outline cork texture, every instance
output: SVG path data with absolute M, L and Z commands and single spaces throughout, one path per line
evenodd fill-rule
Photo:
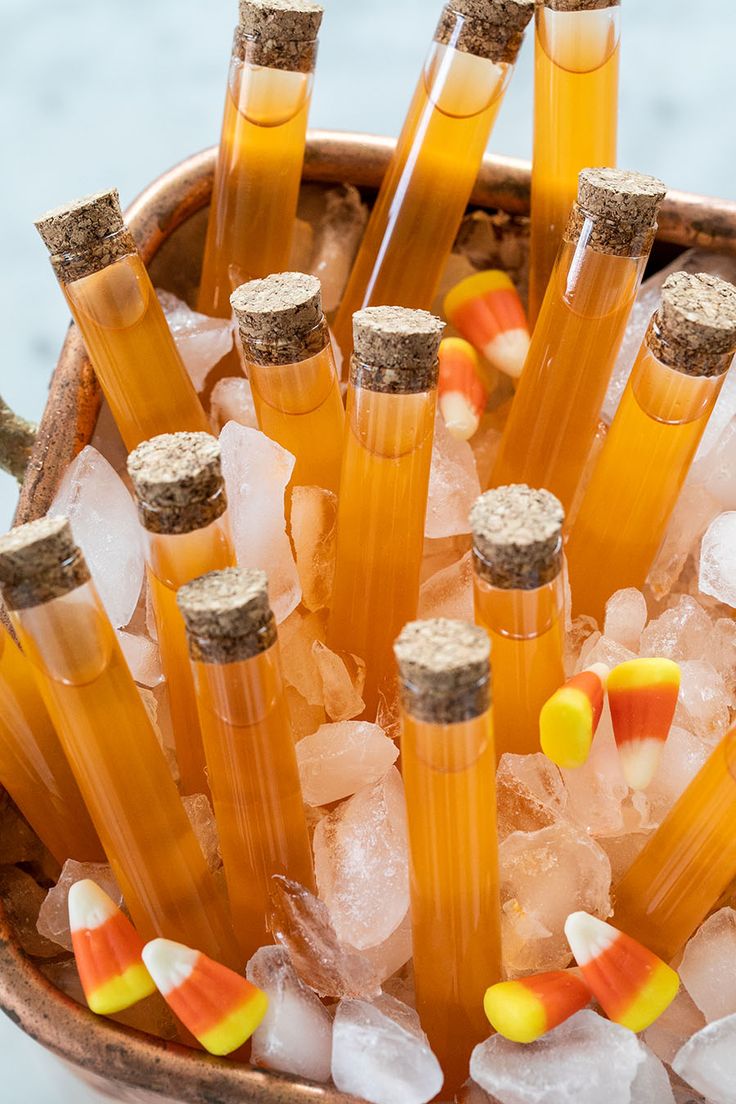
M 250 658 L 268 649 L 276 642 L 275 620 L 270 608 L 266 573 L 257 569 L 229 568 L 208 573 L 181 587 L 177 594 L 177 601 L 185 622 L 191 658 L 197 661 L 215 663 L 237 662 Z
M 504 589 L 533 589 L 555 579 L 562 567 L 562 532 L 564 513 L 561 503 L 554 495 L 543 489 L 533 489 L 524 484 L 513 484 L 490 490 L 479 497 L 471 507 L 470 518 L 473 540 L 475 570 L 479 576 L 492 585 Z
M 390 393 L 416 393 L 430 390 L 437 386 L 438 370 L 438 350 L 445 323 L 427 311 L 391 306 L 377 306 L 356 312 L 353 317 L 354 352 L 351 367 L 351 383 L 369 390 Z
M 620 0 L 542 0 L 543 6 L 553 11 L 573 12 L 593 10 L 597 10 L 620 6 Z
M 238 323 L 240 337 L 246 359 L 259 364 L 278 364 L 293 363 L 315 355 L 326 346 L 329 336 L 322 309 L 320 280 L 311 275 L 290 272 L 275 274 L 240 285 L 231 295 L 230 302 Z
M 535 0 L 452 0 L 444 7 L 435 35 L 435 41 L 441 44 L 450 45 L 456 49 L 498 63 L 512 64 L 516 61 L 523 39 L 524 31 L 534 12 Z
M 242 48 L 244 57 L 251 63 L 267 67 L 308 73 L 313 67 L 316 55 L 315 46 L 324 11 L 322 6 L 309 0 L 240 0 L 240 19 L 236 39 Z
M 129 454 L 127 465 L 137 498 L 139 515 L 142 525 L 149 531 L 162 534 L 181 534 L 204 528 L 222 515 L 227 505 L 221 462 L 219 440 L 206 432 L 180 432 L 159 435 L 144 442 Z
M 581 171 L 578 180 L 577 202 L 573 207 L 565 237 L 571 241 L 578 241 L 584 228 L 589 235 L 585 243 L 596 251 L 612 255 L 629 256 L 641 255 L 650 248 L 656 226 L 658 211 L 667 189 L 662 181 L 654 177 L 632 171 L 607 168 L 589 168 Z
M 440 618 L 407 623 L 395 642 L 394 651 L 399 669 L 403 704 L 409 715 L 430 723 L 449 724 L 470 720 L 484 713 L 490 707 L 490 642 L 486 631 L 466 622 Z
M 42 604 L 69 593 L 90 580 L 90 574 L 83 556 L 74 540 L 69 521 L 65 516 L 43 518 L 17 527 L 0 538 L 0 590 L 9 609 L 23 609 Z
M 686 374 L 696 376 L 716 376 L 727 370 L 736 347 L 736 287 L 713 275 L 678 272 L 670 275 L 663 284 L 660 305 L 651 322 L 647 337 L 647 343 L 651 351 L 661 362 Z
M 136 250 L 132 236 L 124 225 L 117 189 L 111 189 L 84 197 L 49 211 L 36 219 L 34 223 L 51 256 L 57 275 L 66 283 L 96 272 Z

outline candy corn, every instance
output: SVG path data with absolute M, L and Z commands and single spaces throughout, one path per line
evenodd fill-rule
M 195 950 L 169 940 L 158 938 L 148 943 L 143 950 L 143 959 L 159 990 L 172 1011 L 208 1052 L 220 1056 L 231 1053 L 247 1041 L 262 1021 L 268 1006 L 267 995 L 238 974 Z
M 605 664 L 598 663 L 570 678 L 547 700 L 541 710 L 539 719 L 541 747 L 546 756 L 560 767 L 571 768 L 582 766 L 587 759 L 603 708 L 605 688 L 609 670 Z
M 680 686 L 680 669 L 674 661 L 662 658 L 639 658 L 616 665 L 609 677 L 607 687 L 614 734 L 618 748 L 623 772 L 628 785 L 637 790 L 645 789 L 653 777 L 674 716 Z
M 438 399 L 441 414 L 450 433 L 461 440 L 468 440 L 476 431 L 487 400 L 486 389 L 479 375 L 478 356 L 473 346 L 461 338 L 448 338 L 441 342 L 439 348 L 439 366 Z
M 565 924 L 565 933 L 573 954 L 592 993 L 610 1019 L 636 1032 L 646 1029 L 669 1006 L 679 990 L 679 979 L 677 973 L 651 951 L 623 932 L 585 912 L 579 911 L 569 915 Z
M 105 892 L 93 881 L 86 879 L 72 884 L 68 897 L 68 906 L 71 937 L 79 975 L 88 1005 L 93 1012 L 103 1015 L 121 1011 L 135 1004 L 155 991 L 155 985 L 142 961 L 143 942 L 130 922 Z
M 498 1033 L 515 1042 L 522 1043 L 532 1042 L 586 1006 L 592 997 L 586 984 L 574 974 L 568 971 L 552 971 L 496 984 L 487 989 L 484 999 L 484 1009 L 489 1022 Z
M 521 374 L 529 345 L 529 333 L 523 307 L 513 283 L 505 273 L 498 270 L 488 270 L 465 278 L 446 295 L 444 305 L 446 316 L 459 333 L 487 358 L 490 364 L 514 378 L 518 378 Z

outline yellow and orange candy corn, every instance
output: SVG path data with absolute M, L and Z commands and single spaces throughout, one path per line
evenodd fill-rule
M 88 1005 L 93 1012 L 104 1015 L 121 1011 L 139 1002 L 155 991 L 155 985 L 142 960 L 143 942 L 131 923 L 111 899 L 93 880 L 85 879 L 72 884 L 68 897 L 68 907 L 71 938 L 80 980 Z
M 611 671 L 607 686 L 613 729 L 625 779 L 632 789 L 641 790 L 647 787 L 654 774 L 675 713 L 680 685 L 680 669 L 674 661 L 663 658 L 639 658 L 619 664 Z
M 570 914 L 565 924 L 565 934 L 576 961 L 580 967 L 586 984 L 609 1018 L 637 1033 L 644 1030 L 662 1014 L 674 999 L 679 989 L 679 978 L 676 972 L 652 952 L 625 933 L 587 913 L 581 911 Z
M 583 765 L 588 757 L 593 739 L 602 713 L 609 669 L 604 663 L 598 663 L 570 678 L 549 698 L 540 711 L 540 745 L 545 755 L 560 767 L 573 768 Z
M 201 953 L 173 941 L 157 938 L 148 943 L 143 950 L 143 959 L 161 994 L 175 1015 L 209 1053 L 221 1056 L 232 1053 L 247 1041 L 262 1021 L 268 1006 L 267 995 L 238 974 Z
M 575 974 L 569 971 L 551 971 L 493 985 L 487 989 L 484 999 L 484 1010 L 491 1025 L 500 1034 L 517 1043 L 531 1043 L 586 1006 L 591 999 L 591 994 L 586 984 Z
M 441 413 L 449 432 L 459 440 L 468 440 L 476 431 L 487 401 L 487 391 L 480 377 L 478 355 L 470 343 L 461 338 L 447 338 L 440 343 L 439 360 L 438 401 Z
M 465 278 L 447 293 L 444 301 L 445 315 L 458 332 L 486 357 L 490 364 L 513 378 L 518 378 L 521 374 L 529 347 L 529 331 L 524 309 L 514 286 L 507 274 L 499 270 L 488 270 Z

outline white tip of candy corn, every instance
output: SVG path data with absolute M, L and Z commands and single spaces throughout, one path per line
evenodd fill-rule
M 463 393 L 458 391 L 449 391 L 440 396 L 439 400 L 440 410 L 448 431 L 453 437 L 465 441 L 472 437 L 479 425 L 479 417 Z
M 522 373 L 530 342 L 529 334 L 524 329 L 514 329 L 499 334 L 482 349 L 483 353 L 492 365 L 512 378 L 519 378 Z
M 605 690 L 605 688 L 610 670 L 609 666 L 601 662 L 596 662 L 586 669 L 595 674 L 600 680 Z
M 162 938 L 158 938 L 149 942 L 142 951 L 143 961 L 161 994 L 165 996 L 185 982 L 192 974 L 199 956 L 199 952 L 176 942 Z
M 116 915 L 119 910 L 110 897 L 93 881 L 89 879 L 83 879 L 71 885 L 68 895 L 68 908 L 70 931 L 94 930 Z
M 564 932 L 574 957 L 579 966 L 583 967 L 602 953 L 617 939 L 619 934 L 618 930 L 605 922 L 584 911 L 577 911 L 569 915 L 564 926 Z
M 627 784 L 634 790 L 645 790 L 653 778 L 660 760 L 665 741 L 658 738 L 650 737 L 649 738 L 628 740 L 619 746 L 619 754 L 622 771 Z

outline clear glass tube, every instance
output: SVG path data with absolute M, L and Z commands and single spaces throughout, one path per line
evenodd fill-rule
M 578 11 L 559 11 L 541 2 L 536 9 L 534 104 L 534 141 L 531 188 L 531 232 L 529 297 L 529 319 L 532 326 L 536 321 L 567 221 L 577 193 L 578 173 L 586 167 L 611 167 L 616 165 L 620 23 L 618 0 L 613 0 L 612 6 Z
M 577 512 L 566 549 L 574 615 L 587 614 L 601 621 L 608 597 L 622 587 L 643 587 L 726 375 L 691 376 L 662 363 L 651 352 L 645 339 Z
M 594 438 L 602 402 L 651 246 L 653 233 L 633 244 L 631 257 L 599 252 L 587 244 L 596 221 L 575 206 L 583 227 L 577 240 L 563 239 L 502 439 L 490 486 L 520 483 L 549 490 L 559 498 L 568 513 Z
M 539 713 L 545 702 L 564 681 L 563 650 L 564 628 L 564 599 L 561 573 L 545 584 L 530 590 L 498 588 L 479 575 L 476 562 L 474 577 L 475 622 L 485 629 L 490 637 L 494 686 L 493 699 L 494 737 L 498 759 L 503 753 L 531 754 L 539 751 Z
M 33 677 L 33 669 L 6 630 L 0 626 L 0 782 L 43 842 L 61 865 L 68 857 L 83 862 L 105 861 L 102 846 L 92 824 L 57 735 Z
M 352 313 L 370 305 L 397 305 L 426 309 L 430 307 L 445 263 L 449 255 L 467 205 L 489 137 L 514 67 L 507 63 L 496 63 L 440 42 L 433 42 L 397 145 L 374 206 L 333 327 L 345 360 L 352 349 Z M 465 18 L 456 13 L 455 39 L 459 34 Z
M 500 919 L 493 728 L 490 709 L 469 721 L 442 725 L 421 720 L 402 710 L 402 770 L 405 784 L 410 846 L 411 907 L 417 1012 L 445 1074 L 444 1095 L 452 1095 L 466 1079 L 471 1049 L 488 1036 L 488 1024 L 482 1008 L 485 989 L 501 978 Z
M 35 667 L 40 689 L 137 930 L 145 941 L 158 935 L 185 943 L 226 964 L 238 965 L 239 961 L 226 912 L 180 798 L 147 713 L 93 584 L 86 583 L 56 599 L 11 613 L 26 654 Z
M 61 285 L 75 321 L 78 325 L 99 382 L 126 447 L 130 451 L 144 440 L 161 433 L 181 431 L 210 431 L 208 420 L 179 354 L 144 264 L 136 251 L 97 271 Z
M 270 878 L 280 873 L 313 890 L 314 882 L 311 853 L 292 733 L 282 683 L 277 643 L 247 660 L 224 663 L 193 661 L 199 713 L 235 931 L 244 956 L 250 957 L 257 948 L 270 941 L 267 924 Z
M 313 79 L 312 71 L 292 71 L 256 64 L 259 46 L 236 30 L 227 88 L 225 108 L 208 225 L 197 309 L 207 314 L 230 318 L 230 294 L 242 283 L 287 269 L 300 184 Z M 312 45 L 312 70 L 316 59 L 317 42 Z
M 374 717 L 381 695 L 392 698 L 396 675 L 393 642 L 405 623 L 416 617 L 436 404 L 436 389 L 414 393 L 391 393 L 374 391 L 351 382 L 348 389 L 346 424 L 338 510 L 336 566 L 328 631 L 329 647 L 357 655 L 367 663 L 366 682 L 363 693 L 366 717 Z
M 736 875 L 736 730 L 731 730 L 716 748 L 700 771 L 690 783 L 614 890 L 614 924 L 636 938 L 666 961 L 671 961 L 716 904 Z
M 236 565 L 226 513 L 206 527 L 182 534 L 164 534 L 145 531 L 147 573 L 157 630 L 162 666 L 168 685 L 171 714 L 182 792 L 186 794 L 208 793 L 209 789 L 184 622 L 176 601 L 177 589 L 206 572 Z

